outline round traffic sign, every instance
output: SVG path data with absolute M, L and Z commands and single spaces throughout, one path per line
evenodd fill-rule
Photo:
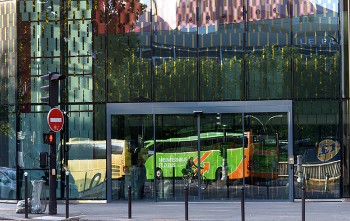
M 57 132 L 61 130 L 64 124 L 64 117 L 63 113 L 60 109 L 56 108 L 52 108 L 49 112 L 47 117 L 47 121 L 49 126 L 52 131 Z

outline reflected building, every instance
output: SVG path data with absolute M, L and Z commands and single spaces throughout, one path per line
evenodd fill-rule
M 133 198 L 145 200 L 183 200 L 183 185 L 189 185 L 191 200 L 217 200 L 240 199 L 240 188 L 245 186 L 247 199 L 292 200 L 301 198 L 301 186 L 305 185 L 309 198 L 320 199 L 349 198 L 349 89 L 348 2 L 341 0 L 320 1 L 266 0 L 74 0 L 69 1 L 47 0 L 0 1 L 0 59 L 1 101 L 0 134 L 1 144 L 0 167 L 16 169 L 16 194 L 1 195 L 0 199 L 22 198 L 22 173 L 28 171 L 30 180 L 47 179 L 49 169 L 40 163 L 39 153 L 50 152 L 42 134 L 48 131 L 47 114 L 51 107 L 40 100 L 46 95 L 42 88 L 46 83 L 41 76 L 57 71 L 67 77 L 60 81 L 59 108 L 66 112 L 65 125 L 57 135 L 57 198 L 64 198 L 64 171 L 71 171 L 70 187 L 72 199 L 91 200 L 124 200 L 127 195 L 127 187 L 132 186 Z M 297 170 L 297 155 L 302 156 L 302 170 Z M 193 182 L 188 182 L 188 170 L 193 170 Z M 191 157 L 194 163 L 189 167 L 185 165 Z

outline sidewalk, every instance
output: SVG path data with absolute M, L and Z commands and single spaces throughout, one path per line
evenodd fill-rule
M 120 221 L 124 220 L 143 221 L 149 220 L 160 221 L 174 221 L 185 220 L 185 207 L 184 202 L 163 202 L 141 201 L 136 201 L 132 203 L 132 219 L 128 219 L 128 203 L 125 201 L 122 202 L 104 203 L 74 203 L 70 204 L 69 209 L 70 214 L 68 220 L 113 220 Z M 301 202 L 273 202 L 245 202 L 245 220 L 250 221 L 265 221 L 273 220 L 294 221 L 301 220 Z M 189 220 L 194 220 L 213 221 L 224 220 L 241 221 L 241 202 L 217 201 L 215 202 L 189 202 L 189 207 L 188 216 Z M 350 202 L 336 202 L 306 202 L 306 220 L 311 221 L 350 220 Z M 16 214 L 16 203 L 0 203 L 0 220 L 66 220 L 66 209 L 65 204 L 58 202 L 57 215 L 48 215 L 48 207 L 45 213 L 41 214 L 28 214 L 29 218 L 25 219 L 25 214 Z

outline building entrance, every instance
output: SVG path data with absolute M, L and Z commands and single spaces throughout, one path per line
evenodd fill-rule
M 279 103 L 267 102 L 232 102 L 196 103 L 128 104 L 109 104 L 107 110 L 107 156 L 107 177 L 107 201 L 128 199 L 128 187 L 131 187 L 131 194 L 134 199 L 153 200 L 184 200 L 184 188 L 189 189 L 189 196 L 191 200 L 210 200 L 241 199 L 241 188 L 245 186 L 245 198 L 251 199 L 293 200 L 293 184 L 293 166 L 288 166 L 288 159 L 292 154 L 292 136 L 290 120 L 291 112 L 291 104 L 287 101 Z

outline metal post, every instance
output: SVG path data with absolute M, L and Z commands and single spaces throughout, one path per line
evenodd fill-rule
M 297 180 L 298 183 L 303 186 L 304 181 L 303 176 L 302 161 L 302 155 L 297 155 L 297 171 L 298 175 Z
M 201 151 L 200 134 L 200 119 L 202 112 L 203 111 L 197 111 L 197 132 L 198 138 L 197 142 L 198 160 L 198 168 L 197 166 L 198 172 L 197 170 L 198 178 L 198 199 L 201 200 L 201 167 Z M 199 15 L 198 13 L 197 16 Z M 197 47 L 198 49 L 198 44 Z M 198 7 L 197 8 L 198 10 Z
M 302 221 L 305 221 L 305 188 L 303 185 L 302 190 Z
M 57 213 L 57 209 L 56 190 L 56 149 L 56 145 L 54 144 L 50 144 L 50 162 L 49 181 L 50 190 L 49 197 L 49 214 L 52 215 L 56 215 Z
M 131 206 L 132 201 L 131 198 L 132 198 L 131 193 L 131 186 L 128 186 L 128 219 L 131 219 L 132 217 L 131 212 L 132 214 L 131 209 L 132 209 Z
M 28 218 L 28 176 L 27 178 L 28 174 L 27 172 L 24 173 L 24 177 L 25 181 L 24 179 L 25 185 L 24 193 L 25 207 L 25 218 Z
M 267 183 L 266 186 L 267 197 L 269 200 L 269 185 Z
M 245 128 L 244 121 L 243 119 L 242 128 L 242 142 L 243 146 L 242 151 L 242 169 L 243 181 L 243 185 L 241 189 L 241 221 L 245 221 L 245 210 L 244 205 L 245 195 L 244 191 L 245 187 L 245 167 L 244 163 L 245 159 L 245 154 L 244 150 L 245 144 L 245 133 L 244 135 Z M 244 17 L 245 18 L 245 10 L 247 9 L 243 8 L 243 15 Z M 244 53 L 245 58 L 244 59 L 244 63 L 246 59 L 246 50 Z M 242 119 L 246 118 L 245 117 L 243 112 L 242 115 Z M 246 24 L 245 24 L 245 28 L 244 32 L 247 32 L 246 31 Z M 244 35 L 244 43 L 245 45 L 245 40 L 246 40 Z M 246 65 L 247 64 L 244 64 L 244 69 Z M 245 69 L 244 71 L 244 75 L 246 75 L 245 73 Z M 245 19 L 244 19 L 244 22 L 246 23 Z M 246 33 L 243 34 L 245 35 Z M 245 49 L 245 46 L 244 47 Z
M 325 181 L 324 192 L 327 193 L 328 191 L 328 184 L 330 176 L 328 172 L 326 172 L 325 177 Z
M 161 182 L 162 190 L 162 198 L 164 199 L 165 198 L 164 185 L 164 179 L 160 179 L 162 180 L 159 182 Z
M 188 187 L 185 187 L 185 220 L 188 220 Z
M 173 177 L 172 181 L 173 191 L 173 196 L 175 199 L 175 167 L 172 168 L 173 172 Z
M 157 165 L 156 160 L 154 160 L 153 164 L 154 168 L 154 180 L 153 184 L 154 194 L 154 199 L 156 203 L 158 199 L 158 189 L 157 180 L 155 176 L 156 172 Z M 156 134 L 156 127 L 153 127 L 154 146 L 155 147 L 157 146 Z M 158 159 L 157 158 L 157 148 L 154 148 L 154 159 Z M 153 125 L 156 125 L 156 116 L 154 113 L 153 118 Z M 152 40 L 151 42 L 151 48 L 152 46 Z M 154 62 L 151 62 L 151 66 L 152 64 Z M 152 20 L 152 15 L 151 18 Z M 151 36 L 152 38 L 152 33 Z M 152 54 L 152 49 L 151 52 Z M 152 25 L 152 22 L 151 23 Z M 152 98 L 153 100 L 153 97 Z
M 244 199 L 245 201 L 244 187 L 242 187 L 241 190 L 241 221 L 245 221 L 245 207 L 244 203 L 245 205 Z
M 69 171 L 67 171 L 65 172 L 66 178 L 66 218 L 69 218 Z
M 229 176 L 227 176 L 226 181 L 226 190 L 227 198 L 230 198 L 229 191 Z

